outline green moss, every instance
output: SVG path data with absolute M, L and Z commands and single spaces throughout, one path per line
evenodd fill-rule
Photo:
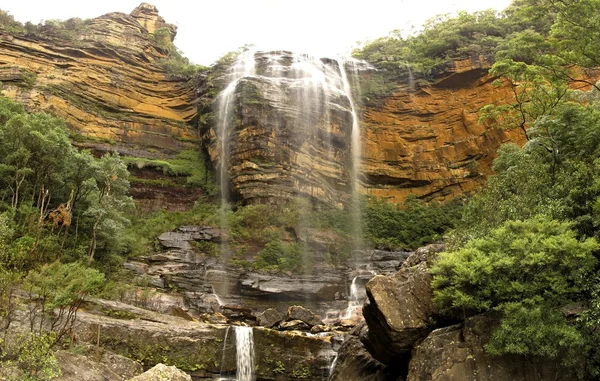
M 123 157 L 124 162 L 130 167 L 145 168 L 153 168 L 161 171 L 165 174 L 173 176 L 184 177 L 185 181 L 183 185 L 194 187 L 200 187 L 204 189 L 206 193 L 212 195 L 216 194 L 217 188 L 215 182 L 213 173 L 206 162 L 203 155 L 199 151 L 191 150 L 186 150 L 179 153 L 175 158 L 169 159 L 154 159 L 140 158 L 127 156 Z
M 103 313 L 107 316 L 119 319 L 129 320 L 134 319 L 137 317 L 134 313 L 128 312 L 130 311 L 114 310 L 109 308 L 105 308 L 100 311 Z
M 293 378 L 304 379 L 310 378 L 312 374 L 311 375 L 310 367 L 306 364 L 300 364 L 292 371 L 291 375 Z

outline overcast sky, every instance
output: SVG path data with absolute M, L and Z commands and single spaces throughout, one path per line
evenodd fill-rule
M 254 44 L 259 49 L 285 49 L 321 56 L 332 56 L 347 53 L 360 42 L 386 35 L 394 29 L 409 30 L 413 27 L 419 27 L 426 20 L 434 15 L 462 10 L 473 11 L 491 8 L 504 9 L 512 0 L 297 0 L 149 0 L 148 2 L 156 6 L 165 20 L 178 26 L 178 34 L 175 42 L 188 58 L 199 64 L 209 65 L 224 54 L 246 44 Z M 71 17 L 90 18 L 113 12 L 130 13 L 142 0 L 106 0 L 94 1 L 72 0 L 0 0 L 0 9 L 6 10 L 20 21 L 38 22 L 51 19 L 66 19 Z

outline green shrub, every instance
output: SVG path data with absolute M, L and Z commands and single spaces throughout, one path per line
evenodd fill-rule
M 495 311 L 501 318 L 499 327 L 493 334 L 487 349 L 494 354 L 513 354 L 555 357 L 567 351 L 582 347 L 583 340 L 580 333 L 569 325 L 559 308 L 571 302 L 578 301 L 583 297 L 587 278 L 594 272 L 597 261 L 593 254 L 600 246 L 594 238 L 578 240 L 569 223 L 554 221 L 541 216 L 523 221 L 508 221 L 482 238 L 472 240 L 459 250 L 442 253 L 431 270 L 433 277 L 432 286 L 434 294 L 434 302 L 442 313 L 450 316 L 461 317 L 488 311 Z

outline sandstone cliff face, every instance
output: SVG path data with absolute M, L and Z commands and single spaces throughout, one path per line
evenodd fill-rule
M 65 119 L 73 134 L 73 138 L 79 146 L 98 151 L 117 151 L 129 157 L 163 158 L 172 156 L 183 150 L 196 148 L 199 134 L 190 125 L 196 114 L 194 89 L 184 81 L 167 77 L 159 62 L 167 57 L 167 51 L 161 48 L 167 39 L 169 44 L 175 35 L 176 27 L 164 22 L 153 6 L 142 4 L 130 14 L 112 13 L 84 22 L 78 28 L 55 30 L 45 27 L 28 34 L 11 34 L 0 28 L 0 80 L 2 84 L 2 94 L 21 102 L 31 111 L 46 111 Z M 148 189 L 140 189 L 137 193 L 141 198 L 160 199 L 165 190 L 153 187 L 154 195 L 148 195 Z M 165 33 L 154 34 L 160 27 Z
M 477 189 L 491 172 L 491 165 L 498 147 L 506 142 L 525 143 L 522 132 L 487 128 L 478 122 L 480 108 L 487 104 L 511 101 L 512 94 L 508 88 L 492 86 L 493 78 L 487 74 L 490 64 L 483 59 L 458 61 L 439 74 L 435 82 L 424 87 L 416 87 L 409 83 L 396 85 L 392 95 L 381 96 L 359 105 L 357 93 L 362 89 L 363 94 L 382 80 L 381 76 L 371 68 L 363 67 L 356 71 L 360 84 L 350 82 L 355 91 L 341 91 L 340 65 L 351 75 L 351 66 L 335 60 L 315 60 L 326 85 L 319 89 L 315 85 L 320 79 L 315 79 L 314 72 L 298 70 L 299 56 L 280 52 L 257 52 L 253 58 L 256 69 L 240 79 L 235 88 L 234 126 L 226 132 L 220 131 L 221 126 L 217 122 L 210 134 L 212 159 L 219 168 L 223 157 L 229 157 L 230 161 L 224 164 L 233 192 L 247 202 L 286 199 L 300 195 L 325 204 L 341 204 L 347 199 L 352 187 L 352 165 L 358 165 L 358 178 L 362 192 L 400 202 L 412 194 L 430 201 L 451 199 Z M 353 164 L 351 139 L 352 131 L 352 98 L 354 98 L 360 126 L 360 163 Z M 220 149 L 223 133 L 230 149 L 224 155 Z M 337 91 L 329 91 L 338 81 Z
M 391 96 L 369 102 L 362 108 L 361 123 L 363 147 L 362 174 L 366 193 L 400 202 L 411 194 L 429 200 L 435 199 L 440 201 L 455 198 L 473 190 L 480 186 L 491 172 L 491 167 L 497 149 L 501 144 L 509 142 L 520 144 L 526 142 L 522 132 L 516 130 L 506 131 L 488 128 L 478 122 L 480 108 L 487 104 L 510 102 L 512 95 L 508 87 L 492 87 L 493 78 L 487 72 L 491 65 L 482 58 L 455 62 L 430 85 L 423 87 L 415 87 L 409 82 L 400 84 Z M 362 75 L 361 81 L 367 89 L 372 76 Z
M 224 90 L 216 103 L 217 118 L 209 135 L 209 151 L 215 166 L 226 173 L 222 180 L 230 183 L 232 197 L 239 196 L 247 203 L 272 202 L 278 203 L 297 197 L 339 206 L 349 197 L 351 186 L 351 139 L 353 124 L 352 107 L 349 95 L 345 92 L 339 61 L 320 59 L 284 51 L 272 52 L 248 52 L 240 56 L 232 69 L 229 79 L 229 87 Z

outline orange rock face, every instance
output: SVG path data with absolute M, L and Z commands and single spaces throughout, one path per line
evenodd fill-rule
M 430 86 L 414 90 L 407 85 L 401 87 L 377 106 L 365 107 L 362 114 L 362 169 L 364 192 L 375 196 L 387 198 L 395 202 L 401 202 L 411 194 L 429 200 L 448 200 L 472 191 L 481 185 L 491 172 L 491 166 L 497 149 L 501 144 L 509 142 L 523 144 L 526 139 L 520 130 L 503 131 L 486 127 L 478 122 L 480 108 L 487 104 L 509 102 L 513 99 L 509 88 L 492 86 L 493 78 L 486 74 L 489 66 L 484 60 L 477 61 L 466 60 L 454 62 L 454 68 Z
M 69 36 L 55 36 L 51 32 L 38 35 L 15 36 L 0 30 L 0 80 L 3 84 L 2 94 L 21 102 L 31 111 L 48 111 L 65 119 L 72 130 L 79 145 L 103 151 L 118 151 L 132 156 L 159 157 L 169 156 L 183 149 L 194 147 L 198 137 L 197 131 L 186 124 L 196 116 L 194 89 L 183 81 L 168 78 L 158 63 L 167 56 L 152 33 L 161 27 L 170 32 L 166 36 L 173 39 L 176 28 L 164 22 L 154 7 L 142 3 L 131 15 L 111 13 L 89 21 L 81 30 L 71 31 Z
M 45 27 L 34 33 L 16 35 L 0 29 L 0 80 L 2 84 L 2 94 L 20 102 L 30 111 L 45 111 L 63 118 L 67 123 L 78 146 L 101 152 L 116 151 L 124 155 L 141 158 L 162 159 L 174 157 L 183 150 L 198 149 L 199 134 L 190 122 L 197 116 L 194 87 L 185 81 L 169 78 L 159 63 L 168 56 L 164 46 L 169 46 L 176 33 L 176 27 L 165 22 L 152 5 L 142 4 L 130 14 L 112 13 L 84 22 L 83 27 L 56 31 Z M 157 169 L 147 168 L 143 170 L 132 169 L 132 184 L 131 193 L 142 210 L 162 209 L 185 210 L 191 208 L 202 192 L 200 188 L 181 185 L 176 176 L 170 176 Z

